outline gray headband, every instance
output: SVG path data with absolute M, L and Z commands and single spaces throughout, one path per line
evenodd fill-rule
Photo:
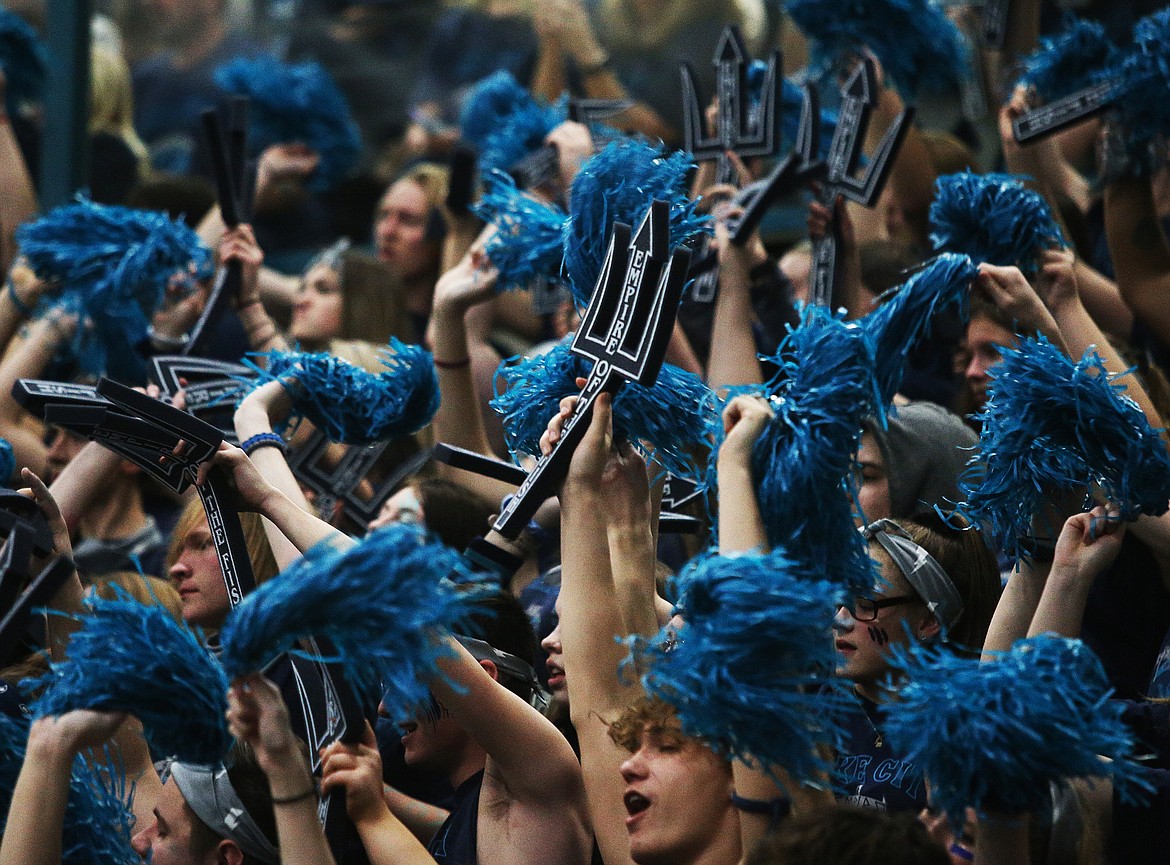
M 230 782 L 227 771 L 222 764 L 215 766 L 201 766 L 173 761 L 169 765 L 169 772 L 188 805 L 201 821 L 218 836 L 235 842 L 244 853 L 270 865 L 279 863 L 279 853 L 250 816 Z
M 963 613 L 962 599 L 956 586 L 941 566 L 929 552 L 912 540 L 902 527 L 891 519 L 880 519 L 860 530 L 867 540 L 874 540 L 886 551 L 912 587 L 945 629 L 951 629 Z

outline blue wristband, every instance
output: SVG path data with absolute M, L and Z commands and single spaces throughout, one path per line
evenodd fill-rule
M 283 453 L 287 451 L 287 444 L 281 436 L 272 432 L 263 432 L 254 435 L 241 443 L 241 449 L 249 456 L 256 450 L 263 447 L 275 447 Z

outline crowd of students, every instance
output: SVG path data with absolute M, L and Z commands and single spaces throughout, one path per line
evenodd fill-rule
M 1066 26 L 1039 0 L 1012 2 L 1003 46 L 981 46 L 975 4 L 950 4 L 968 66 L 904 133 L 881 197 L 869 208 L 811 185 L 788 196 L 744 243 L 732 240 L 745 186 L 769 173 L 772 162 L 729 155 L 739 182 L 717 185 L 709 161 L 686 175 L 682 192 L 707 220 L 719 275 L 713 300 L 685 294 L 665 362 L 702 391 L 651 396 L 707 423 L 710 435 L 682 445 L 707 484 L 682 510 L 699 528 L 689 536 L 660 531 L 667 442 L 626 436 L 620 394 L 598 396 L 561 482 L 516 540 L 490 528 L 517 486 L 427 459 L 436 442 L 503 459 L 518 437 L 492 406 L 520 360 L 557 351 L 581 321 L 560 267 L 535 287 L 504 291 L 500 248 L 523 260 L 527 238 L 514 222 L 448 206 L 459 115 L 479 79 L 506 69 L 538 98 L 616 99 L 605 127 L 562 119 L 527 147 L 551 146 L 557 169 L 517 197 L 574 218 L 585 197 L 574 183 L 608 141 L 647 138 L 655 160 L 684 145 L 679 60 L 699 67 L 701 93 L 715 92 L 710 59 L 725 24 L 742 27 L 755 53 L 784 44 L 784 74 L 814 78 L 828 103 L 861 57 L 878 73 L 864 149 L 871 154 L 909 101 L 880 37 L 821 69 L 791 17 L 768 2 L 662 0 L 335 4 L 258 5 L 253 34 L 232 31 L 223 1 L 154 2 L 155 24 L 134 19 L 144 1 L 110 7 L 95 30 L 91 167 L 93 201 L 166 211 L 189 222 L 221 268 L 238 268 L 238 288 L 200 353 L 226 362 L 316 351 L 382 374 L 387 342 L 427 346 L 440 402 L 422 431 L 394 438 L 352 490 L 306 484 L 297 453 L 316 444 L 314 424 L 297 416 L 287 379 L 242 389 L 229 425 L 234 436 L 209 462 L 232 478 L 247 557 L 258 585 L 268 584 L 315 547 L 344 551 L 406 523 L 488 567 L 491 583 L 465 633 L 431 633 L 440 651 L 426 675 L 431 700 L 403 723 L 400 705 L 364 705 L 365 729 L 338 739 L 332 685 L 306 644 L 229 686 L 225 723 L 235 743 L 217 766 L 185 762 L 152 747 L 134 713 L 98 704 L 47 716 L 37 710 L 50 666 L 66 662 L 74 618 L 38 612 L 16 644 L 0 646 L 2 865 L 146 859 L 159 865 L 373 863 L 687 865 L 826 863 L 1134 863 L 1165 856 L 1170 780 L 1170 514 L 1153 512 L 1053 484 L 1026 531 L 1008 540 L 961 514 L 980 462 L 1004 353 L 1045 339 L 1074 362 L 1093 351 L 1141 421 L 1157 432 L 1170 412 L 1165 347 L 1170 344 L 1167 127 L 1142 140 L 1124 112 L 1101 112 L 1036 143 L 1018 144 L 1011 124 L 1042 100 L 1028 55 Z M 35 575 L 53 554 L 76 565 L 47 608 L 84 619 L 104 597 L 163 607 L 215 657 L 232 605 L 214 532 L 194 487 L 176 495 L 135 462 L 31 413 L 8 394 L 22 378 L 92 382 L 97 373 L 76 351 L 101 330 L 18 242 L 36 218 L 40 109 L 22 94 L 0 122 L 0 346 L 0 433 L 14 457 L 0 509 L 45 526 L 54 548 L 20 573 Z M 1101 661 L 1113 706 L 1139 747 L 1150 789 L 1135 803 L 1108 779 L 1033 775 L 1025 813 L 992 796 L 946 814 L 931 796 L 952 779 L 932 778 L 886 729 L 909 684 L 906 656 L 926 650 L 995 665 L 1019 640 L 1051 633 L 1077 639 Z M 697 734 L 637 647 L 672 647 L 708 609 L 678 602 L 695 567 L 817 569 L 843 550 L 804 552 L 846 495 L 871 570 L 823 576 L 841 589 L 813 640 L 837 659 L 815 686 L 782 678 L 797 660 L 758 654 L 755 673 L 776 669 L 776 693 L 836 695 L 832 731 L 790 766 Z M 764 477 L 808 476 L 808 465 L 759 462 L 769 435 L 819 436 L 817 393 L 794 395 L 781 383 L 801 372 L 783 346 L 790 332 L 834 325 L 808 311 L 810 265 L 829 234 L 836 242 L 836 325 L 857 326 L 939 251 L 972 255 L 963 312 L 938 312 L 925 336 L 897 349 L 906 367 L 892 402 L 869 411 L 836 455 L 853 467 L 784 511 L 799 516 L 779 525 L 760 490 Z M 214 69 L 276 48 L 329 66 L 350 100 L 365 149 L 331 190 L 313 186 L 325 156 L 303 140 L 266 142 L 249 165 L 253 219 L 229 226 L 214 199 L 198 113 L 225 100 Z M 949 247 L 936 209 L 957 181 L 1032 192 L 1052 230 L 975 209 L 965 216 L 988 236 L 980 249 Z M 213 289 L 192 264 L 158 285 L 139 359 L 183 351 Z M 578 403 L 572 392 L 539 420 L 540 442 L 510 456 L 527 469 L 556 448 Z M 346 497 L 369 500 L 396 471 L 401 476 L 367 525 L 344 507 Z M 1107 23 L 1124 38 L 1146 7 L 1107 3 Z M 882 16 L 881 3 L 820 3 L 826 16 Z M 113 792 L 121 822 L 82 813 L 99 790 Z M 1075 417 L 1063 419 L 1082 436 L 1133 417 Z M 328 474 L 360 446 L 329 442 L 321 458 Z M 363 62 L 416 82 L 385 81 L 387 109 Z M 0 52 L 1 82 L 14 89 L 21 72 Z M 721 687 L 734 689 L 744 671 L 722 670 Z M 954 740 L 947 747 L 982 754 L 981 743 Z

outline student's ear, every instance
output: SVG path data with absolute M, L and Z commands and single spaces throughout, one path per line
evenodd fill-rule
M 926 641 L 936 639 L 941 632 L 941 627 L 936 617 L 932 613 L 927 613 L 919 622 L 915 631 L 916 636 L 919 641 Z
M 489 659 L 485 659 L 478 662 L 494 681 L 499 681 L 499 672 L 496 663 Z
M 242 865 L 244 857 L 242 850 L 234 841 L 225 839 L 220 841 L 216 848 L 216 865 Z

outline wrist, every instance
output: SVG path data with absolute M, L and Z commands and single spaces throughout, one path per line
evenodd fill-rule
M 56 769 L 66 769 L 72 765 L 73 758 L 80 751 L 79 747 L 66 740 L 56 728 L 55 719 L 48 717 L 32 722 L 26 746 L 26 760 L 33 760 L 49 771 Z

